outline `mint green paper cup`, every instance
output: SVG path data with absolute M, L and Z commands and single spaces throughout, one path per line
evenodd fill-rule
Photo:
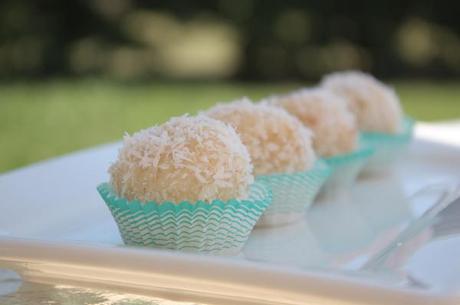
M 375 153 L 370 159 L 364 169 L 365 172 L 373 172 L 388 168 L 391 164 L 399 159 L 406 151 L 413 137 L 413 132 L 415 124 L 414 120 L 406 116 L 403 121 L 403 131 L 397 134 L 391 134 L 372 132 L 362 132 L 360 136 L 362 143 L 375 149 Z
M 348 192 L 355 182 L 360 172 L 372 156 L 374 152 L 373 148 L 360 144 L 359 148 L 351 153 L 338 155 L 331 157 L 322 159 L 331 169 L 331 174 L 323 186 L 318 197 L 321 200 L 333 198 L 337 196 L 343 195 Z
M 215 200 L 210 203 L 199 201 L 194 203 L 184 202 L 177 204 L 169 202 L 158 203 L 153 201 L 145 203 L 136 200 L 131 201 L 118 197 L 109 183 L 103 183 L 96 188 L 110 210 L 118 226 L 122 239 L 126 245 L 152 247 L 166 249 L 228 255 L 238 254 L 243 246 L 256 223 L 271 201 L 272 197 L 270 190 L 260 183 L 251 184 L 248 200 L 234 200 L 225 201 Z
M 312 203 L 318 192 L 332 170 L 323 162 L 318 160 L 312 169 L 302 172 L 280 174 L 262 175 L 256 177 L 256 181 L 266 185 L 271 191 L 273 195 L 273 200 L 271 204 L 265 211 L 257 223 L 256 227 L 273 227 L 283 225 L 294 222 L 304 217 L 305 213 Z

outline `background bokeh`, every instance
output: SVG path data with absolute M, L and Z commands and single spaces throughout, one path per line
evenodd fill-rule
M 263 1 L 259 0 L 183 1 L 86 0 L 74 1 L 46 0 L 42 1 L 18 0 L 4 0 L 0 6 L 0 75 L 4 78 L 12 78 L 62 76 L 105 76 L 121 79 L 149 79 L 154 78 L 274 80 L 299 79 L 315 80 L 324 73 L 340 69 L 365 69 L 384 77 L 451 77 L 460 75 L 460 24 L 458 16 L 460 5 L 457 1 L 329 1 Z
M 356 69 L 368 71 L 396 87 L 407 113 L 420 120 L 444 120 L 460 118 L 460 2 L 434 1 L 259 1 L 254 0 L 186 1 L 86 0 L 74 1 L 43 0 L 2 0 L 0 8 L 0 172 L 73 150 L 117 139 L 126 131 L 131 132 L 163 121 L 170 116 L 205 108 L 218 101 L 230 100 L 244 95 L 257 99 L 271 94 L 285 92 L 302 86 L 313 85 L 326 73 L 337 70 Z

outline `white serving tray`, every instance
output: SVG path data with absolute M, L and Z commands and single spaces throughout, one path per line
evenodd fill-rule
M 41 282 L 77 283 L 84 286 L 101 287 L 173 299 L 222 304 L 460 304 L 460 231 L 455 223 L 460 223 L 460 209 L 441 210 L 455 197 L 460 177 L 460 146 L 441 144 L 426 140 L 419 134 L 405 158 L 387 173 L 361 178 L 348 195 L 315 204 L 306 216 L 305 220 L 292 225 L 273 229 L 258 229 L 254 230 L 242 253 L 235 257 L 220 257 L 151 249 L 130 248 L 123 245 L 116 226 L 108 210 L 96 191 L 97 184 L 107 180 L 106 168 L 116 157 L 118 144 L 101 146 L 17 170 L 0 176 L 0 266 L 15 269 L 27 280 Z

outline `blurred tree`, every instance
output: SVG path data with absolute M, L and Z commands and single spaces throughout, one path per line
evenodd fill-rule
M 460 10 L 460 2 L 447 2 L 430 0 L 410 1 L 357 1 L 347 2 L 327 0 L 319 1 L 264 1 L 260 0 L 180 1 L 92 0 L 69 1 L 49 0 L 36 1 L 18 0 L 3 0 L 0 4 L 0 77 L 5 79 L 56 76 L 74 76 L 95 75 L 129 79 L 154 78 L 184 78 L 293 79 L 318 79 L 322 74 L 339 69 L 365 69 L 381 76 L 407 76 L 460 77 L 460 21 L 457 14 Z

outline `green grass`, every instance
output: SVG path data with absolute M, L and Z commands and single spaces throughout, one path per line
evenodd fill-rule
M 90 146 L 119 139 L 125 131 L 130 132 L 165 121 L 168 117 L 185 113 L 192 113 L 210 106 L 216 102 L 230 100 L 244 95 L 256 99 L 278 92 L 285 92 L 297 87 L 297 84 L 238 84 L 216 83 L 157 83 L 129 85 L 103 81 L 58 81 L 28 84 L 24 83 L 6 84 L 0 85 L 0 172 L 8 170 L 40 160 Z M 458 83 L 438 84 L 427 82 L 410 83 L 406 82 L 398 82 L 396 87 L 407 113 L 417 119 L 427 121 L 460 118 L 460 87 Z

